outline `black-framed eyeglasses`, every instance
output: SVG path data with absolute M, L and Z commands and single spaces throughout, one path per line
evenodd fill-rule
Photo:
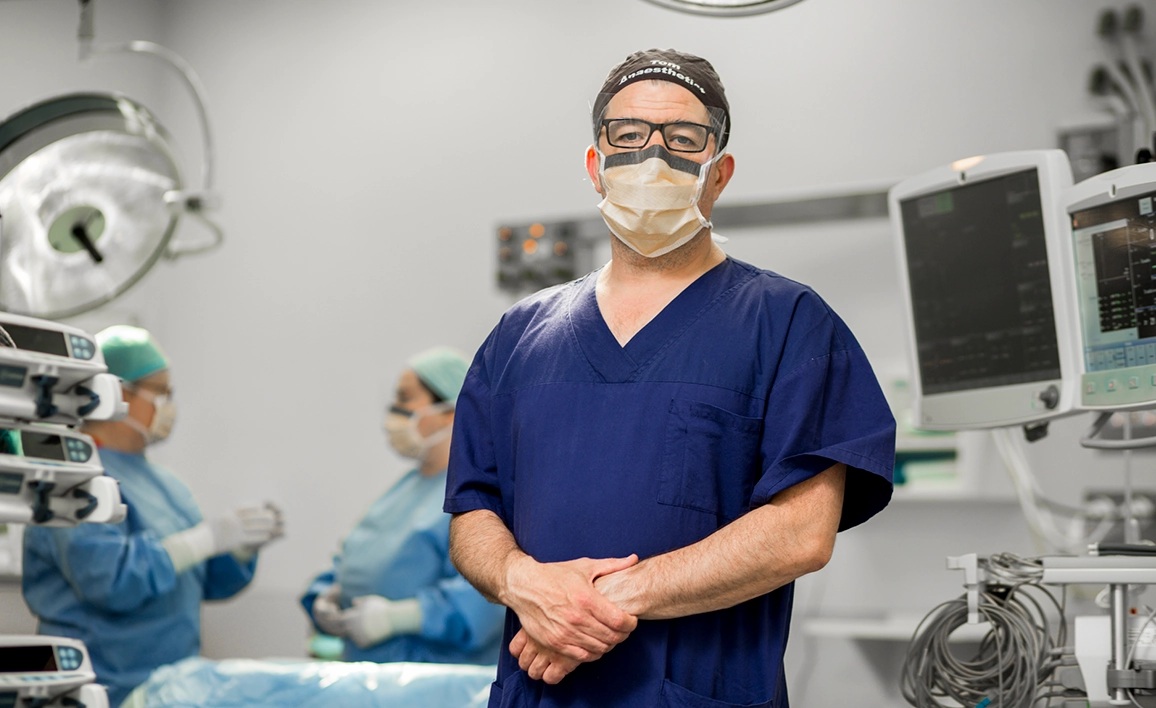
M 606 132 L 607 142 L 614 147 L 628 149 L 640 149 L 646 146 L 655 131 L 659 131 L 662 135 L 666 148 L 672 152 L 697 153 L 706 149 L 710 135 L 714 132 L 710 126 L 689 122 L 654 123 L 640 119 L 623 118 L 619 119 L 603 119 L 601 123 Z

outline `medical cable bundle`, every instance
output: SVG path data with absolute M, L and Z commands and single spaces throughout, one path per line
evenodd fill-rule
M 1052 679 L 1055 670 L 1065 663 L 1067 631 L 1064 615 L 1064 602 L 1040 585 L 1043 569 L 1041 562 L 1005 553 L 990 557 L 984 564 L 990 580 L 978 597 L 979 619 L 992 625 L 973 656 L 964 659 L 949 647 L 950 635 L 968 622 L 969 604 L 966 594 L 937 606 L 920 624 L 911 643 L 902 668 L 901 687 L 903 698 L 915 708 L 936 708 L 949 705 L 1031 708 L 1040 700 L 1066 695 L 1066 690 Z M 1048 618 L 1052 607 L 1058 615 L 1058 622 Z

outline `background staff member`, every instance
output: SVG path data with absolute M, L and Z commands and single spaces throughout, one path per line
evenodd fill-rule
M 395 400 L 382 423 L 393 449 L 418 464 L 375 502 L 346 539 L 332 569 L 316 577 L 301 601 L 320 632 L 346 638 L 341 656 L 348 661 L 413 661 L 447 663 L 495 663 L 497 659 L 504 609 L 485 600 L 457 571 L 449 560 L 449 517 L 442 509 L 455 403 L 469 364 L 462 355 L 448 348 L 435 348 L 414 356 L 400 376 Z

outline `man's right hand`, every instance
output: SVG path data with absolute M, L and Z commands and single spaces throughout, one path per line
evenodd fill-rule
M 508 647 L 511 654 L 518 659 L 519 665 L 533 680 L 541 680 L 548 684 L 557 684 L 581 663 L 547 649 L 528 636 L 523 628 L 515 636 Z
M 539 563 L 529 556 L 520 555 L 507 566 L 502 602 L 516 613 L 526 633 L 544 648 L 577 662 L 594 661 L 627 638 L 637 625 L 637 618 L 619 609 L 594 589 L 594 579 L 631 567 L 639 561 L 636 555 L 625 558 L 593 559 L 586 558 L 554 563 Z

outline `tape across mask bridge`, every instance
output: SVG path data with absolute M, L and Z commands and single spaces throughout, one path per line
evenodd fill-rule
M 604 169 L 630 165 L 640 164 L 649 159 L 658 158 L 665 162 L 673 169 L 696 176 L 700 174 L 702 165 L 697 162 L 677 156 L 669 152 L 664 146 L 657 144 L 643 150 L 610 154 L 604 157 Z

